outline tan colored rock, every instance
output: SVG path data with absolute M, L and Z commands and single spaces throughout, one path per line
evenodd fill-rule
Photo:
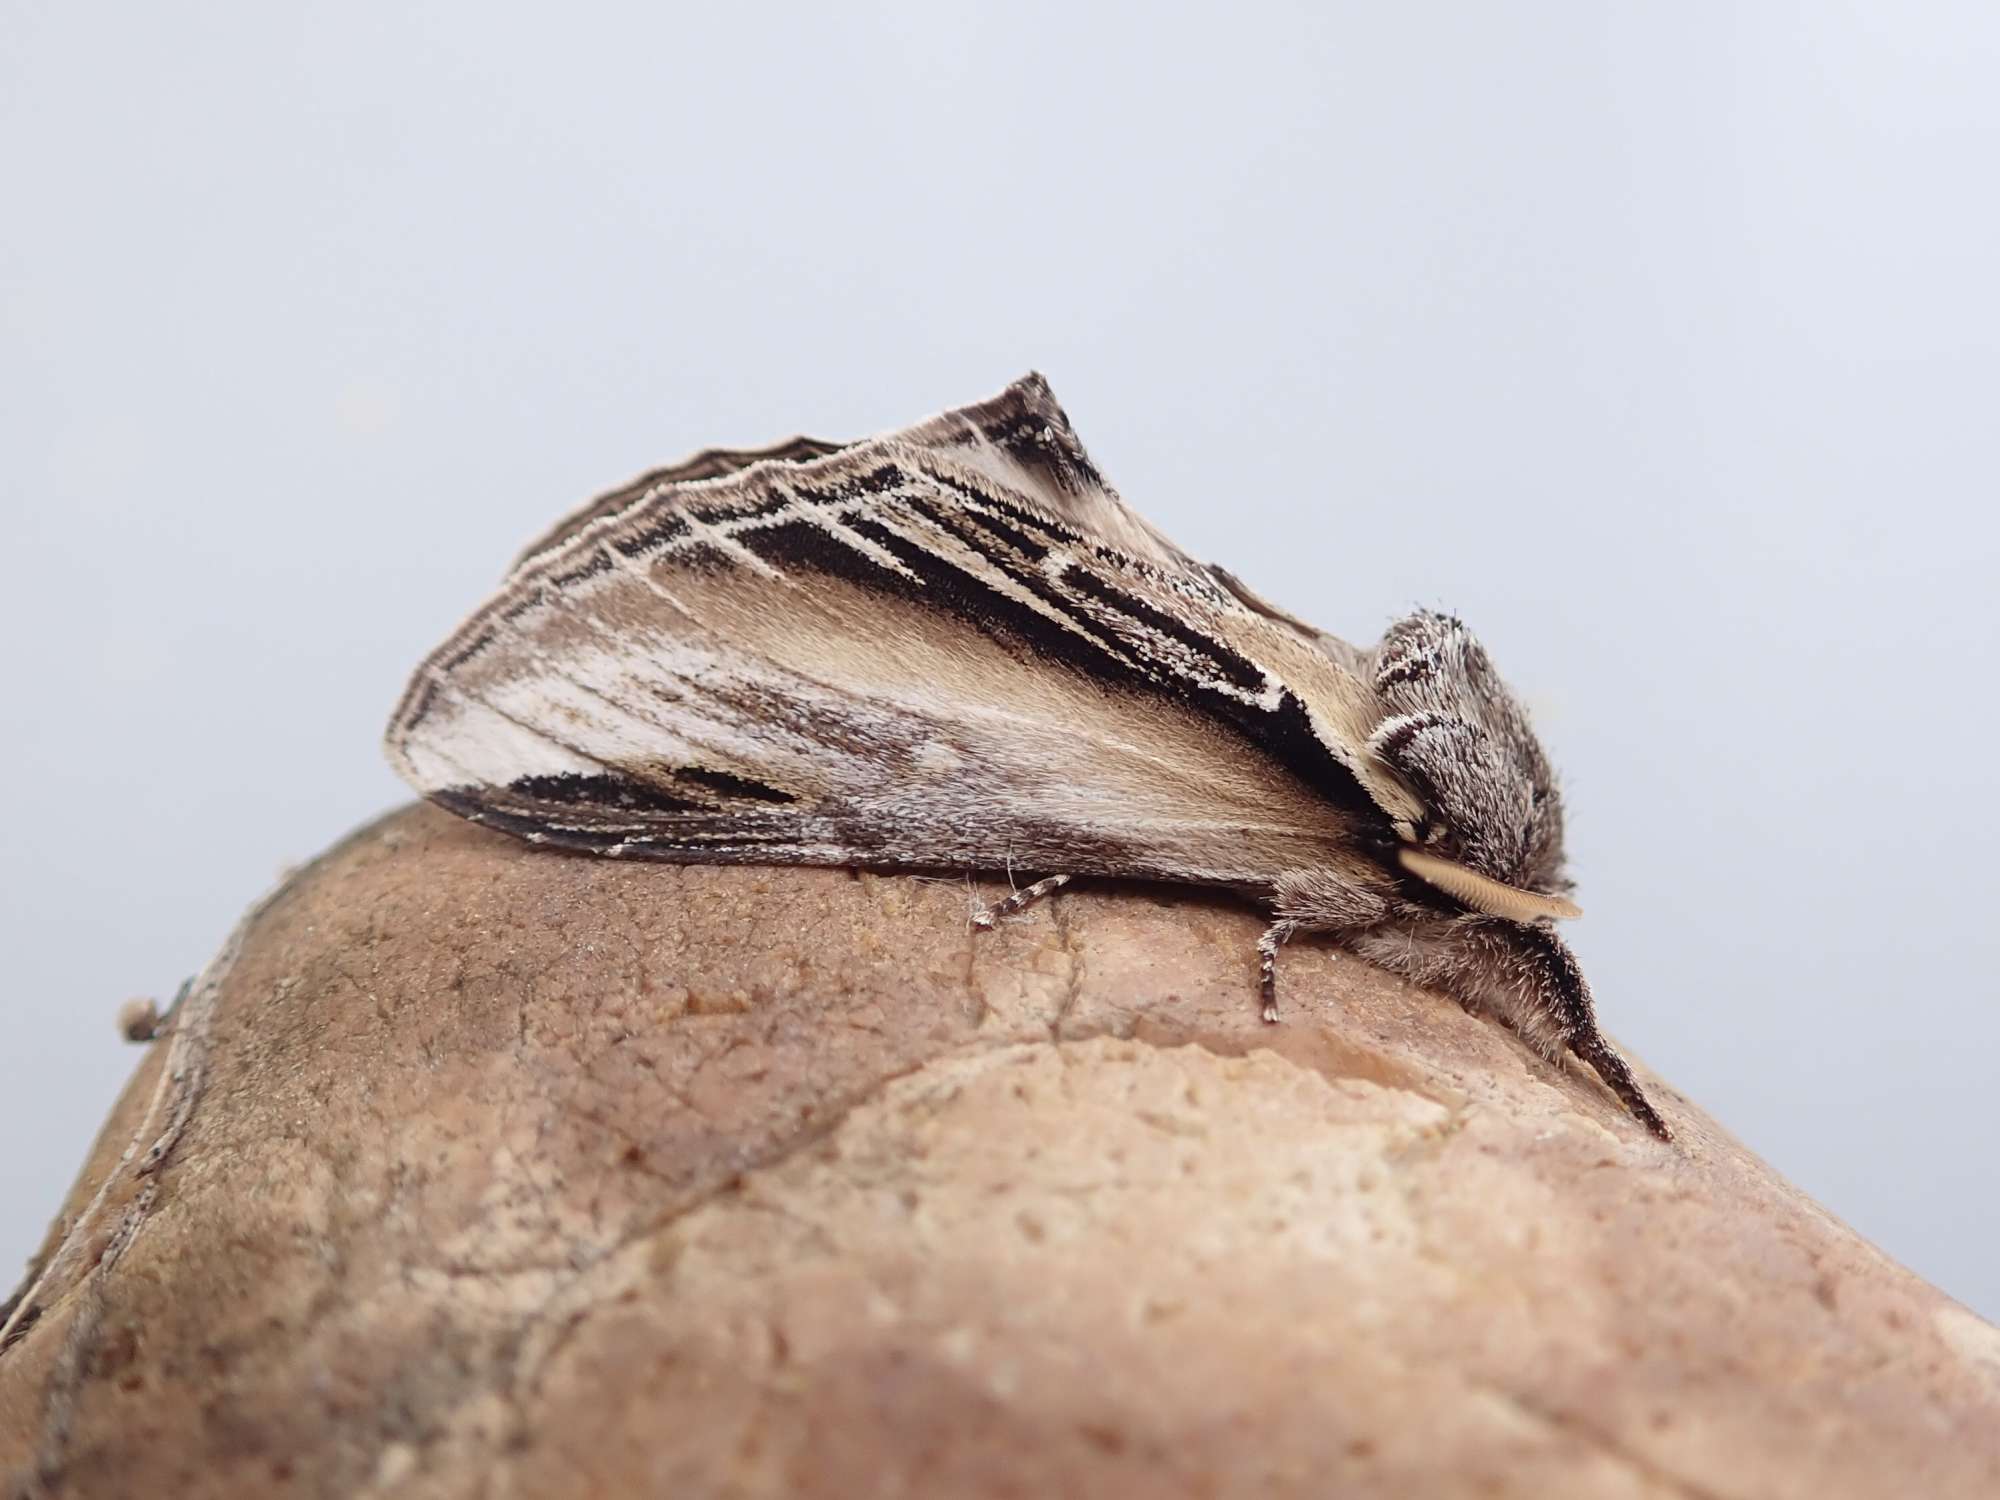
M 0 1471 L 22 1495 L 1443 1496 L 2000 1496 L 2000 1334 L 1860 1241 L 1654 1080 L 1680 1144 L 1650 1140 L 1591 1079 L 1546 1067 L 1505 1033 L 1326 946 L 1301 940 L 1285 954 L 1286 1026 L 1263 1028 L 1253 1005 L 1255 913 L 1225 901 L 1150 890 L 1079 889 L 989 935 L 968 932 L 966 885 L 832 871 L 685 869 L 546 854 L 419 809 L 364 830 L 271 897 L 150 1050 L 67 1202 L 0 1368 Z

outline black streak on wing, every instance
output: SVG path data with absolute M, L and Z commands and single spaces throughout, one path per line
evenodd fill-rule
M 668 546 L 686 533 L 689 527 L 686 516 L 677 510 L 665 509 L 649 525 L 631 533 L 616 538 L 612 543 L 621 555 L 631 558 Z
M 981 430 L 988 440 L 1007 452 L 1021 467 L 1044 478 L 1054 489 L 1073 494 L 1085 488 L 1102 486 L 1103 481 L 1051 397 L 1048 412 L 1012 410 L 984 425 Z M 1063 430 L 1055 430 L 1059 421 Z
M 1072 567 L 1063 574 L 1062 583 L 1135 621 L 1140 625 L 1173 640 L 1215 669 L 1224 679 L 1245 690 L 1255 691 L 1264 687 L 1264 674 L 1243 658 L 1221 646 L 1214 639 L 1188 628 L 1184 623 L 1111 586 L 1087 570 Z
M 1081 533 L 1024 507 L 1015 504 L 998 495 L 977 490 L 941 471 L 928 476 L 942 487 L 954 491 L 974 504 L 967 510 L 985 524 L 991 524 L 986 517 L 977 515 L 979 510 L 997 512 L 1026 530 L 1038 532 L 1053 542 L 1078 544 L 1085 541 Z M 1037 559 L 1047 552 L 1046 546 L 1029 554 Z
M 442 670 L 448 673 L 457 669 L 492 645 L 498 638 L 497 632 L 490 627 L 482 631 L 442 664 Z
M 676 769 L 672 774 L 678 780 L 719 793 L 726 797 L 773 803 L 794 803 L 797 799 L 792 794 L 760 782 L 731 773 L 696 767 Z
M 1029 536 L 1026 531 L 982 510 L 967 509 L 964 513 L 964 518 L 1012 548 L 1030 563 L 1037 563 L 1048 554 L 1050 547 Z
M 510 831 L 564 832 L 588 835 L 584 846 L 597 848 L 620 839 L 658 817 L 714 816 L 724 811 L 721 805 L 732 801 L 786 805 L 796 800 L 791 794 L 746 777 L 701 767 L 660 767 L 659 779 L 670 778 L 705 796 L 699 799 L 674 795 L 652 779 L 618 772 L 541 774 L 516 778 L 498 798 L 471 788 L 452 794 L 483 806 L 490 814 L 483 820 L 500 827 L 500 817 L 508 818 Z
M 573 512 L 524 550 L 517 562 L 560 545 L 595 520 L 620 511 L 669 486 L 717 479 L 761 461 L 774 460 L 795 464 L 808 462 L 834 453 L 844 445 L 806 437 L 796 437 L 768 448 L 751 450 L 707 449 L 680 463 L 647 472 L 632 481 L 602 495 Z
M 675 797 L 635 779 L 617 774 L 554 773 L 521 777 L 508 784 L 508 791 L 517 797 L 564 806 L 671 814 L 708 810 L 703 803 Z
M 549 583 L 558 590 L 566 590 L 594 576 L 610 571 L 614 565 L 608 554 L 598 547 L 575 567 L 550 576 Z

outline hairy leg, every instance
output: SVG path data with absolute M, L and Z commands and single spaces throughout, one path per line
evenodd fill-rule
M 1044 878 L 1016 891 L 992 907 L 976 909 L 971 918 L 972 925 L 979 929 L 990 929 L 1001 919 L 1020 912 L 1043 897 L 1061 888 L 1073 879 L 1065 873 Z
M 1341 934 L 1340 941 L 1360 956 L 1420 984 L 1445 991 L 1470 1009 L 1490 1011 L 1505 1021 L 1544 1056 L 1558 1062 L 1566 1049 L 1591 1067 L 1637 1120 L 1661 1140 L 1672 1140 L 1672 1132 L 1644 1094 L 1624 1059 L 1616 1052 L 1597 1025 L 1590 990 L 1573 955 L 1549 927 L 1484 916 L 1462 916 L 1401 921 Z
M 1276 999 L 1276 967 L 1279 948 L 1300 930 L 1338 933 L 1383 921 L 1391 909 L 1387 884 L 1380 872 L 1372 868 L 1344 869 L 1325 867 L 1286 872 L 1274 882 L 1270 896 L 1275 918 L 1257 942 L 1262 1020 L 1274 1024 L 1279 1020 Z

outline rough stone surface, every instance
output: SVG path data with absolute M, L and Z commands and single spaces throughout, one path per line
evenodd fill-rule
M 685 869 L 543 854 L 418 808 L 362 831 L 270 898 L 151 1048 L 65 1204 L 0 1365 L 0 1493 L 76 1495 L 1386 1496 L 2000 1496 L 2000 1334 L 1861 1242 L 1654 1079 L 1680 1145 L 1651 1141 L 1592 1080 L 1546 1067 L 1503 1031 L 1319 943 L 1297 941 L 1284 956 L 1287 1025 L 1263 1028 L 1253 1006 L 1255 913 L 1229 902 L 1148 889 L 1080 888 L 990 934 L 967 930 L 967 885 L 833 871 Z

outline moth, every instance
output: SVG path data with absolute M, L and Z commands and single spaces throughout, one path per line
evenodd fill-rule
M 1597 1025 L 1589 987 L 1553 922 L 1577 914 L 1564 868 L 1562 805 L 1550 766 L 1522 708 L 1459 620 L 1427 610 L 1396 621 L 1374 647 L 1354 647 L 1263 601 L 1232 574 L 1189 557 L 1125 503 L 1095 468 L 1046 382 L 1032 373 L 993 398 L 848 446 L 799 437 L 763 450 L 709 450 L 605 494 L 565 518 L 520 557 L 499 591 L 417 668 L 387 730 L 389 759 L 420 793 L 448 810 L 531 843 L 630 859 L 1044 873 L 979 920 L 985 924 L 1078 876 L 1137 878 L 1227 889 L 1263 905 L 1272 919 L 1258 945 L 1263 1018 L 1274 1022 L 1278 948 L 1301 930 L 1327 934 L 1353 953 L 1503 1021 L 1552 1062 L 1570 1053 L 1590 1065 L 1637 1120 L 1663 1140 L 1671 1132 Z

